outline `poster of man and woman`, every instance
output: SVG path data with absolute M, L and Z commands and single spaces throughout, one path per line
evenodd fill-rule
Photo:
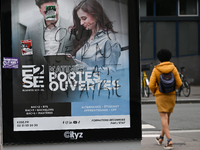
M 11 0 L 11 27 L 12 33 L 11 37 L 12 51 L 12 57 L 18 59 L 18 68 L 12 68 L 13 114 L 13 131 L 17 133 L 22 132 L 57 131 L 63 130 L 118 129 L 127 129 L 131 128 L 130 99 L 130 92 L 129 41 L 128 0 Z

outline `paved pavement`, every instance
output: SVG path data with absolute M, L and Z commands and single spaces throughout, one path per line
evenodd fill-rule
M 173 149 L 176 150 L 200 150 L 200 130 L 190 130 L 186 131 L 178 130 L 179 131 L 175 130 L 174 131 L 170 131 L 170 134 L 174 144 L 173 145 Z M 143 130 L 142 133 L 142 138 L 143 136 L 141 143 L 142 150 L 162 150 L 163 148 L 166 144 L 166 136 L 163 143 L 161 146 L 157 145 L 156 140 L 155 142 L 155 137 L 159 136 L 160 132 L 161 131 L 151 131 L 153 130 L 147 131 Z M 191 86 L 191 92 L 189 97 L 185 97 L 181 92 L 181 96 L 177 96 L 177 103 L 200 103 L 200 86 Z M 151 96 L 153 95 L 151 93 L 149 98 L 141 97 L 143 106 L 144 105 L 149 104 L 155 104 L 155 97 Z
M 173 143 L 173 150 L 200 150 L 200 131 L 196 132 L 197 131 L 183 133 L 179 133 L 175 131 L 171 131 L 170 133 Z M 141 150 L 164 150 L 163 146 L 164 147 L 165 146 L 167 142 L 166 138 L 165 136 L 164 141 L 162 145 L 157 145 L 157 142 L 155 140 L 155 135 L 152 134 L 152 137 L 143 137 L 141 143 Z M 160 132 L 156 134 L 159 135 L 160 133 Z M 143 136 L 145 136 L 144 134 Z
M 191 86 L 191 92 L 189 96 L 190 97 L 185 97 L 181 91 L 181 96 L 177 96 L 176 102 L 179 103 L 200 103 L 200 86 Z M 154 104 L 155 102 L 155 98 L 151 93 L 150 96 L 148 98 L 144 97 L 141 96 L 142 105 L 143 104 Z

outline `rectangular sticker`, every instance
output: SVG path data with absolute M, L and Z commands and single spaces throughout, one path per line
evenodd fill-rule
M 31 40 L 22 40 L 21 43 L 21 49 L 22 55 L 32 55 L 33 53 L 32 45 Z
M 56 6 L 46 6 L 46 20 L 56 20 Z
M 3 68 L 12 69 L 18 69 L 19 58 L 18 60 L 18 58 L 4 57 L 3 58 Z

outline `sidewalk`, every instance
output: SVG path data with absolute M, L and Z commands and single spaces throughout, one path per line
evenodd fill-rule
M 184 132 L 183 132 L 180 130 L 176 131 L 175 129 L 174 131 L 170 131 L 171 137 L 173 140 L 173 145 L 174 149 L 179 150 L 200 150 L 200 130 L 192 130 Z M 160 135 L 160 131 L 144 131 L 146 130 L 142 131 L 142 135 L 143 137 L 141 143 L 141 150 L 161 150 L 164 148 L 162 147 L 166 145 L 166 136 L 163 143 L 161 146 L 158 146 L 154 138 Z M 181 96 L 177 96 L 177 103 L 200 103 L 200 86 L 191 86 L 191 92 L 189 97 L 185 97 L 181 92 Z M 150 94 L 149 98 L 141 97 L 142 104 L 155 104 L 155 97 L 152 96 L 152 94 Z
M 191 91 L 189 97 L 185 97 L 181 91 L 181 96 L 177 96 L 176 104 L 177 103 L 200 103 L 200 86 L 191 86 Z M 152 94 L 152 92 L 148 98 L 144 97 L 141 96 L 141 100 L 142 104 L 155 104 L 155 98 Z
M 200 132 L 199 130 L 197 131 L 185 133 L 181 133 L 170 131 L 170 134 L 173 141 L 173 149 L 176 150 L 199 150 L 200 148 L 200 141 L 199 143 L 200 137 Z M 154 134 L 150 137 L 143 137 L 141 143 L 141 150 L 164 150 L 163 147 L 167 144 L 166 137 L 164 137 L 164 141 L 162 145 L 157 145 L 157 142 L 155 141 L 155 137 L 159 136 L 160 132 L 160 130 L 156 135 Z

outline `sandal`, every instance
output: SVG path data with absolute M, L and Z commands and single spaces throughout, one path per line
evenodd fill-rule
M 173 148 L 172 144 L 174 143 L 170 144 L 169 145 L 170 140 L 172 143 L 172 139 L 171 138 L 167 140 L 167 145 L 163 147 L 165 148 L 163 149 L 173 149 Z
M 161 145 L 163 141 L 164 137 L 163 138 L 160 134 L 160 137 L 156 137 L 155 140 L 157 141 L 158 145 Z M 159 141 L 162 140 L 161 142 Z

